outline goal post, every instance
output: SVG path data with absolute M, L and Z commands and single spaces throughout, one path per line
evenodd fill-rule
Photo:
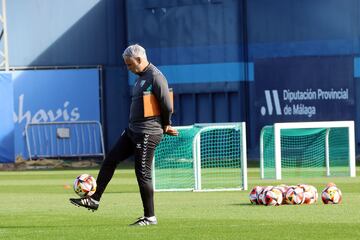
M 302 122 L 276 123 L 272 126 L 266 126 L 262 129 L 260 139 L 260 160 L 261 178 L 274 178 L 280 180 L 285 174 L 285 177 L 300 176 L 349 176 L 356 177 L 355 156 L 355 146 L 354 121 L 328 121 L 326 122 Z
M 246 146 L 246 137 L 245 123 L 230 123 L 198 124 L 175 128 L 180 132 L 177 137 L 165 135 L 155 152 L 153 172 L 153 176 L 154 190 L 159 191 L 213 191 L 236 190 L 247 190 L 247 169 Z

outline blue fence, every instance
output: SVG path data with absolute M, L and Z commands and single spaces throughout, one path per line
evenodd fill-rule
M 67 157 L 71 158 L 90 157 L 100 157 L 104 158 L 105 156 L 102 128 L 101 123 L 94 121 L 78 121 L 74 122 L 70 122 L 30 123 L 26 125 L 25 133 L 26 139 L 26 144 L 29 156 L 30 159 L 53 158 L 62 158 Z

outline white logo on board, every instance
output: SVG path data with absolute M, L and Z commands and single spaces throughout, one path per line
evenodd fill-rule
M 279 97 L 278 92 L 277 90 L 264 90 L 266 102 L 266 107 L 264 106 L 261 107 L 260 112 L 261 110 L 261 115 L 264 116 L 267 114 L 269 115 L 273 115 L 274 109 L 275 106 L 275 114 L 278 115 L 282 115 L 282 114 Z

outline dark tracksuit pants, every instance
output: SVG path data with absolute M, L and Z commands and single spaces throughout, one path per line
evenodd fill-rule
M 133 155 L 135 162 L 135 171 L 140 192 L 144 210 L 144 217 L 150 217 L 155 215 L 154 210 L 154 192 L 152 182 L 152 177 L 151 172 L 153 159 L 156 146 L 159 144 L 162 138 L 162 134 L 154 135 L 139 133 L 133 133 L 130 129 L 126 129 L 122 134 L 116 144 L 109 153 L 103 162 L 97 178 L 97 191 L 91 196 L 94 199 L 99 201 L 107 185 L 110 181 L 119 162 L 124 160 Z

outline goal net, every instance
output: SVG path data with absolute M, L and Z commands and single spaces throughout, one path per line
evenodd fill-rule
M 355 164 L 355 148 L 354 125 L 354 121 L 333 121 L 331 122 L 306 122 L 276 123 L 272 126 L 266 126 L 261 130 L 260 144 L 261 154 L 260 158 L 261 178 L 272 178 L 281 179 L 282 177 L 331 176 L 349 176 L 353 177 L 356 175 Z
M 154 187 L 156 191 L 206 191 L 247 189 L 246 139 L 245 122 L 240 123 L 210 124 L 198 124 L 190 126 L 180 127 L 176 127 L 180 134 L 177 137 L 165 135 L 163 139 L 156 150 L 153 171 Z

